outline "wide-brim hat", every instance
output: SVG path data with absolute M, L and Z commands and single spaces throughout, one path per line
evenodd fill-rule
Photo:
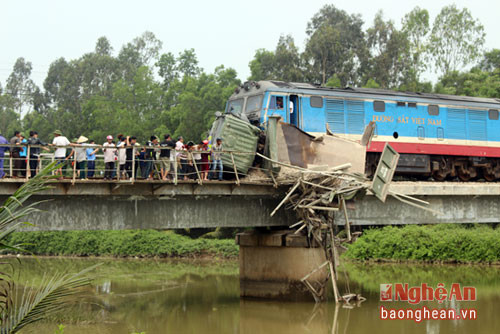
M 55 130 L 53 133 L 53 134 L 62 135 L 62 131 L 59 130 Z
M 79 143 L 84 143 L 88 141 L 88 138 L 84 136 L 80 136 L 77 140 L 76 143 L 81 144 Z

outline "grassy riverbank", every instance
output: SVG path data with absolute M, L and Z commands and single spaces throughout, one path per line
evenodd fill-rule
M 364 230 L 362 235 L 354 244 L 350 245 L 343 258 L 365 261 L 412 261 L 421 262 L 500 263 L 500 227 L 494 228 L 485 225 L 473 226 L 443 224 L 439 225 L 393 227 L 391 226 Z M 63 256 L 165 257 L 237 257 L 239 249 L 233 239 L 219 239 L 193 238 L 177 234 L 172 231 L 141 230 L 137 231 L 125 230 L 127 231 L 69 231 L 47 232 L 15 232 L 10 239 L 12 244 L 25 244 L 21 247 L 34 255 Z
M 450 224 L 437 225 L 393 227 L 389 226 L 382 228 L 364 230 L 363 234 L 354 244 L 350 245 L 344 256 L 349 259 L 382 261 L 386 260 L 399 261 L 409 261 L 472 263 L 476 262 L 487 263 L 498 263 L 500 259 L 500 227 L 496 228 L 484 225 L 469 226 Z
M 236 257 L 239 250 L 233 239 L 210 239 L 200 238 L 194 239 L 168 231 L 141 230 L 137 231 L 127 230 L 123 231 L 68 231 L 46 232 L 16 232 L 10 238 L 11 244 L 20 244 L 22 248 L 31 253 L 37 255 L 66 256 L 109 256 L 124 257 L 128 256 L 151 257 L 194 257 L 207 256 Z

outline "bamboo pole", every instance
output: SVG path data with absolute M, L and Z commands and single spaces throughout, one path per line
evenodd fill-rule
M 198 168 L 196 164 L 196 160 L 195 160 L 193 155 L 191 151 L 188 152 L 191 158 L 191 160 L 195 168 L 196 173 L 197 177 L 198 181 L 197 179 L 198 184 L 202 185 L 202 181 L 201 176 L 198 170 Z
M 335 299 L 336 304 L 340 301 L 338 288 L 336 280 L 337 280 L 336 274 L 336 262 L 338 258 L 337 250 L 336 248 L 335 241 L 335 237 L 333 229 L 334 227 L 334 219 L 335 218 L 331 217 L 329 227 L 329 231 L 331 243 L 331 247 L 328 258 L 329 263 L 329 267 L 332 281 L 332 286 L 334 291 Z
M 27 148 L 27 152 L 26 159 L 27 159 L 26 164 L 26 171 L 25 175 L 26 181 L 31 177 L 30 160 L 30 150 L 31 148 L 28 144 Z
M 135 158 L 136 148 L 134 147 L 132 147 L 132 164 L 131 171 L 132 169 L 131 183 L 134 184 L 135 180 Z
M 314 206 L 308 205 L 300 205 L 296 206 L 299 208 L 303 208 L 315 210 L 333 211 L 339 211 L 339 208 L 331 207 Z
M 338 314 L 340 306 L 341 305 L 336 304 L 335 309 L 331 333 L 333 334 L 337 334 L 338 332 Z
M 178 181 L 178 174 L 177 157 L 177 150 L 174 150 L 174 170 L 175 174 L 174 179 L 174 184 L 177 185 Z
M 231 152 L 231 157 L 232 163 L 234 170 L 234 171 L 236 178 L 236 183 L 239 187 L 240 183 L 240 182 L 236 166 L 234 158 L 233 152 Z
M 56 153 L 52 154 L 51 159 L 51 163 L 54 163 L 55 159 L 55 154 Z M 53 170 L 51 174 L 54 175 L 57 169 L 55 170 Z
M 349 221 L 347 211 L 345 200 L 345 199 L 342 195 L 341 198 L 341 204 L 345 218 L 345 229 L 347 236 L 347 241 L 350 242 L 351 242 L 352 238 L 351 234 Z
M 299 179 L 294 186 L 293 186 L 285 197 L 273 211 L 270 215 L 272 217 L 285 202 L 289 199 L 293 192 L 297 189 L 301 182 L 301 178 L 299 178 Z
M 9 169 L 10 175 L 12 178 L 13 174 L 13 162 L 12 151 L 10 151 L 9 154 L 9 164 L 10 162 Z
M 76 151 L 75 151 L 73 155 L 73 170 L 72 181 L 72 185 L 74 185 L 76 180 Z

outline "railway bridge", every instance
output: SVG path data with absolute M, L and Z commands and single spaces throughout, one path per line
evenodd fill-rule
M 275 216 L 269 216 L 285 195 L 288 187 L 276 187 L 269 183 L 218 181 L 208 181 L 201 185 L 195 182 L 181 181 L 177 184 L 157 181 L 115 182 L 96 180 L 70 182 L 64 180 L 58 182 L 50 189 L 33 196 L 33 200 L 48 200 L 41 205 L 42 210 L 26 219 L 36 225 L 26 229 L 42 231 L 69 230 L 175 229 L 180 228 L 247 227 L 274 227 L 271 232 L 244 232 L 236 237 L 240 248 L 240 295 L 244 297 L 296 300 L 312 299 L 311 295 L 301 282 L 302 278 L 314 271 L 309 279 L 324 281 L 328 276 L 328 272 L 314 269 L 325 265 L 325 255 L 323 250 L 305 237 L 291 233 L 288 227 L 296 222 L 291 212 L 281 208 Z M 348 205 L 350 225 L 428 224 L 443 223 L 500 223 L 500 183 L 416 182 L 393 182 L 390 186 L 390 191 L 422 199 L 430 203 L 431 212 L 403 203 L 389 196 L 384 204 L 371 194 Z M 13 193 L 23 183 L 18 179 L 5 179 L 0 181 L 0 202 Z M 336 223 L 345 224 L 344 214 L 336 214 Z
M 238 185 L 231 181 L 208 181 L 201 185 L 192 181 L 179 181 L 177 185 L 170 182 L 136 180 L 135 184 L 125 181 L 108 182 L 100 180 L 77 181 L 73 183 L 69 180 L 62 180 L 54 184 L 52 188 L 33 197 L 34 200 L 49 200 L 41 205 L 41 211 L 26 219 L 35 225 L 29 228 L 33 230 L 110 230 L 133 229 L 160 229 L 234 227 L 290 226 L 295 222 L 292 213 L 282 209 L 271 218 L 270 214 L 286 193 L 287 187 L 276 187 L 271 183 L 247 182 L 241 181 Z M 369 195 L 349 206 L 349 217 L 352 225 L 386 225 L 452 223 L 500 223 L 500 183 L 474 182 L 463 183 L 457 182 L 405 182 L 392 182 L 390 191 L 420 198 L 430 203 L 430 208 L 440 214 L 430 212 L 408 205 L 389 196 L 384 204 L 373 196 Z M 2 179 L 0 183 L 0 201 L 4 200 L 23 184 L 23 179 Z M 337 212 L 337 224 L 344 224 L 344 215 Z

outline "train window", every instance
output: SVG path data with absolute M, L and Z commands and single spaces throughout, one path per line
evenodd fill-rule
M 374 101 L 373 104 L 374 110 L 378 112 L 384 112 L 385 110 L 385 102 L 383 101 Z
M 269 106 L 269 109 L 276 109 L 281 110 L 284 108 L 284 104 L 283 97 L 279 96 L 272 96 L 271 99 Z
M 418 139 L 420 140 L 424 140 L 425 138 L 425 128 L 423 126 L 419 126 L 417 129 Z
M 408 107 L 411 108 L 417 108 L 417 103 L 413 102 L 408 102 Z
M 260 110 L 262 106 L 262 103 L 263 95 L 257 95 L 255 96 L 251 96 L 247 98 L 247 101 L 245 109 L 245 113 L 251 113 Z
M 444 129 L 442 127 L 438 127 L 437 130 L 437 139 L 440 140 L 444 140 Z
M 310 106 L 314 108 L 323 108 L 323 98 L 321 97 L 315 96 L 311 96 L 310 101 Z
M 398 101 L 397 103 L 397 107 L 406 107 L 406 102 L 404 102 Z
M 491 120 L 498 120 L 499 118 L 499 111 L 495 109 L 490 109 L 488 112 L 488 118 Z
M 439 106 L 435 105 L 429 105 L 428 108 L 428 114 L 432 116 L 438 116 L 439 114 Z
M 242 112 L 243 102 L 243 98 L 240 98 L 240 99 L 229 101 L 228 106 L 228 112 L 230 112 L 234 114 L 239 114 Z

